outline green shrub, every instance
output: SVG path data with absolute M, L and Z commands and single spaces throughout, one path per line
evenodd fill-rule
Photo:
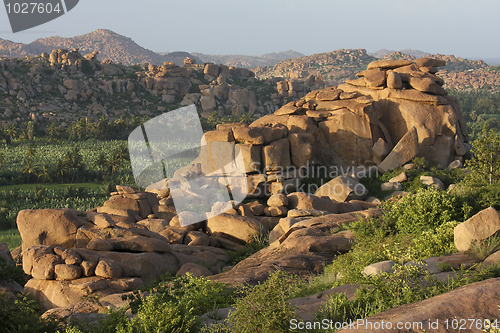
M 112 333 L 117 332 L 130 333 L 175 332 L 181 333 L 198 332 L 201 328 L 201 323 L 198 318 L 202 314 L 214 309 L 229 306 L 233 301 L 232 293 L 224 284 L 212 281 L 204 277 L 196 278 L 189 274 L 185 277 L 173 277 L 167 280 L 158 282 L 154 287 L 148 288 L 150 294 L 144 297 L 140 296 L 139 290 L 128 296 L 131 301 L 129 307 L 135 316 L 130 319 L 126 312 L 128 308 L 108 312 L 107 317 L 100 322 L 98 326 L 88 329 L 81 324 L 70 328 L 76 332 L 80 332 L 75 329 L 97 333 Z
M 264 332 L 288 332 L 290 320 L 294 318 L 295 314 L 294 310 L 287 300 L 293 297 L 297 291 L 298 284 L 298 280 L 294 277 L 282 271 L 278 271 L 273 274 L 264 282 L 253 287 L 244 287 L 241 291 L 247 295 L 236 300 L 235 306 L 236 310 L 231 312 L 227 321 L 227 326 L 231 327 L 231 333 Z
M 253 242 L 246 244 L 242 249 L 235 251 L 227 251 L 230 258 L 230 265 L 235 265 L 241 261 L 249 257 L 264 248 L 269 246 L 269 233 L 261 233 L 255 237 Z
M 462 207 L 458 207 L 460 204 L 455 197 L 445 192 L 430 188 L 420 190 L 414 195 L 407 196 L 396 202 L 388 201 L 383 203 L 382 207 L 388 210 L 383 218 L 394 224 L 398 232 L 405 234 L 419 233 L 429 229 L 433 230 L 443 223 L 455 220 L 462 220 L 463 216 Z
M 18 295 L 13 299 L 9 297 L 4 293 L 0 291 L 0 327 L 3 332 L 28 333 L 39 333 L 53 332 L 63 327 L 55 318 L 41 319 L 38 317 L 43 313 L 37 303 L 24 294 Z
M 442 282 L 431 276 L 429 272 L 416 265 L 398 265 L 393 266 L 394 273 L 383 273 L 373 276 L 364 278 L 361 282 L 363 286 L 357 291 L 353 300 L 349 301 L 344 294 L 333 294 L 316 316 L 319 321 L 326 318 L 335 322 L 347 322 L 368 317 L 400 305 L 416 302 L 448 292 L 464 285 L 494 277 L 499 276 L 500 272 L 500 267 L 497 265 L 475 271 L 475 267 L 465 271 L 457 273 L 457 278 Z
M 469 251 L 469 255 L 470 254 L 481 261 L 483 261 L 491 254 L 499 250 L 500 250 L 500 236 L 494 235 L 484 240 L 478 241 L 473 242 Z

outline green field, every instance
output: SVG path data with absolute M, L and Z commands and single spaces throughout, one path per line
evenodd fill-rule
M 15 188 L 22 190 L 29 191 L 33 191 L 38 188 L 50 189 L 54 190 L 61 189 L 65 189 L 69 187 L 94 189 L 99 188 L 103 185 L 102 184 L 90 183 L 85 183 L 63 184 L 46 184 L 40 183 L 42 184 L 26 184 L 8 185 L 0 186 L 0 192 L 5 191 L 9 191 Z
M 12 229 L 10 230 L 0 230 L 0 243 L 6 243 L 11 251 L 21 245 L 21 237 L 18 230 L 16 229 Z

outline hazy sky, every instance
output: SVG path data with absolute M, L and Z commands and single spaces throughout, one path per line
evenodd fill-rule
M 327 52 L 341 48 L 364 48 L 371 52 L 382 48 L 397 50 L 409 48 L 434 53 L 450 54 L 470 58 L 500 58 L 500 0 L 305 0 L 144 0 L 138 1 L 80 0 L 79 4 L 65 15 L 41 26 L 17 34 L 12 34 L 4 6 L 0 7 L 0 38 L 27 43 L 39 38 L 56 35 L 66 37 L 84 34 L 100 28 L 110 29 L 118 33 L 129 37 L 142 46 L 157 52 L 184 51 L 211 54 L 238 54 L 255 55 L 292 49 L 305 54 Z

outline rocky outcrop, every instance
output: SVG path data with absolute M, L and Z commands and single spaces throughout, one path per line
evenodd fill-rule
M 300 178 L 319 168 L 311 166 L 324 165 L 329 178 L 348 175 L 347 165 L 368 167 L 378 165 L 379 172 L 386 172 L 403 165 L 415 157 L 424 157 L 430 161 L 437 161 L 444 169 L 454 160 L 459 159 L 465 154 L 468 140 L 466 125 L 457 102 L 441 88 L 443 81 L 428 70 L 445 64 L 442 60 L 424 58 L 413 60 L 381 60 L 370 63 L 367 70 L 358 74 L 359 78 L 341 85 L 310 92 L 298 101 L 288 103 L 273 114 L 262 117 L 248 126 L 241 124 L 227 124 L 219 126 L 216 131 L 206 133 L 203 141 L 208 147 L 192 165 L 193 170 L 201 170 L 203 174 L 212 173 L 239 155 L 243 158 L 250 197 L 261 197 L 279 192 L 290 193 L 301 188 Z M 349 195 L 334 200 L 342 202 L 348 199 Z M 215 160 L 222 162 L 221 166 L 213 164 Z M 218 156 L 228 157 L 224 163 Z M 364 191 L 358 198 L 365 197 Z
M 450 292 L 418 302 L 399 306 L 376 315 L 361 320 L 355 325 L 340 330 L 337 332 L 371 332 L 375 331 L 374 325 L 384 323 L 384 327 L 379 326 L 376 330 L 380 332 L 403 332 L 407 333 L 427 331 L 438 332 L 449 332 L 466 322 L 468 332 L 483 332 L 485 324 L 498 316 L 498 303 L 500 279 L 495 278 L 464 286 Z
M 245 68 L 217 65 L 212 63 L 198 64 L 191 57 L 181 67 L 168 60 L 159 66 L 148 63 L 126 66 L 108 59 L 98 60 L 98 50 L 84 55 L 77 49 L 61 48 L 42 53 L 39 57 L 20 59 L 0 58 L 0 94 L 5 94 L 6 99 L 2 98 L 0 104 L 0 121 L 2 125 L 17 124 L 28 119 L 37 123 L 50 122 L 62 122 L 64 127 L 82 117 L 97 122 L 102 116 L 109 117 L 112 121 L 126 115 L 149 116 L 169 110 L 174 106 L 196 104 L 207 118 L 215 111 L 218 115 L 231 114 L 238 116 L 247 113 L 265 114 L 276 110 L 284 103 L 279 93 L 277 99 L 273 98 L 267 86 L 276 82 L 256 82 L 253 72 Z M 247 87 L 256 83 L 260 88 L 256 90 Z M 121 97 L 119 101 L 115 98 L 118 93 Z M 311 89 L 302 89 L 303 94 Z
M 454 230 L 454 238 L 457 249 L 462 252 L 468 251 L 476 243 L 480 243 L 497 234 L 500 230 L 500 215 L 492 206 L 478 213 L 470 218 L 466 221 L 456 226 Z
M 267 247 L 234 266 L 229 272 L 218 274 L 211 277 L 212 280 L 223 282 L 230 285 L 237 285 L 241 283 L 254 285 L 267 279 L 270 274 L 278 270 L 283 270 L 298 275 L 308 275 L 312 272 L 320 272 L 326 264 L 332 261 L 338 253 L 346 252 L 350 249 L 354 234 L 348 231 L 331 234 L 330 229 L 356 221 L 361 217 L 366 218 L 381 216 L 382 211 L 378 209 L 371 209 L 354 213 L 332 214 L 317 217 L 307 216 L 287 230 L 280 238 L 274 246 Z

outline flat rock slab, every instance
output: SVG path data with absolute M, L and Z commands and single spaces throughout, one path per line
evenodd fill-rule
M 50 308 L 67 306 L 71 304 L 81 302 L 81 297 L 86 296 L 88 292 L 100 296 L 104 296 L 116 293 L 120 293 L 139 289 L 144 286 L 142 280 L 138 278 L 106 279 L 95 276 L 77 279 L 69 281 L 44 280 L 32 279 L 28 281 L 24 287 L 24 292 L 30 294 L 38 302 L 40 302 L 42 309 L 48 310 Z
M 494 278 L 461 287 L 453 291 L 418 302 L 399 306 L 376 315 L 365 319 L 364 323 L 355 327 L 342 329 L 336 332 L 354 332 L 359 333 L 382 332 L 414 333 L 427 332 L 437 333 L 442 332 L 458 332 L 458 329 L 453 329 L 452 325 L 453 319 L 458 327 L 463 324 L 463 332 L 483 332 L 484 326 L 479 325 L 484 323 L 486 319 L 498 318 L 499 312 L 500 278 Z M 408 323 L 409 328 L 397 328 L 397 323 Z M 384 328 L 375 329 L 377 325 L 381 325 L 384 321 Z M 473 324 L 469 319 L 475 320 Z M 474 326 L 478 322 L 478 327 Z M 392 325 L 392 329 L 387 328 Z

